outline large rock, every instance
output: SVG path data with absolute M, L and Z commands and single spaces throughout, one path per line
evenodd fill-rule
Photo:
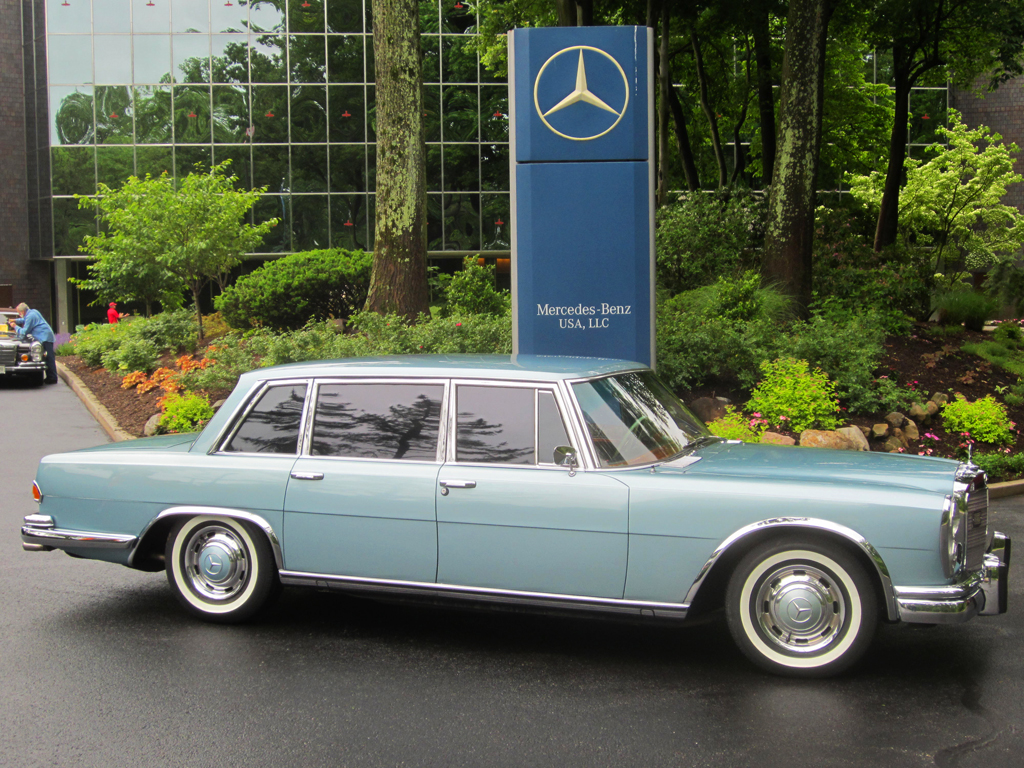
M 704 422 L 709 423 L 724 416 L 726 412 L 726 408 L 725 404 L 716 398 L 701 397 L 689 404 L 690 410 Z
M 851 426 L 836 430 L 837 434 L 841 435 L 847 438 L 850 442 L 854 444 L 856 450 L 865 451 L 870 451 L 870 445 L 862 430 L 859 427 Z
M 157 434 L 158 424 L 162 414 L 158 413 L 150 417 L 147 421 L 144 427 L 144 436 L 148 437 Z
M 893 433 L 893 438 L 899 441 L 900 446 L 904 448 L 905 450 L 909 448 L 909 442 L 906 435 L 902 429 L 895 429 Z
M 925 406 L 920 403 L 914 403 L 911 407 L 909 414 L 911 419 L 912 419 L 920 425 L 930 423 L 931 418 Z
M 211 405 L 212 409 L 216 412 L 226 403 L 226 399 L 219 399 Z
M 816 430 L 807 429 L 800 433 L 799 444 L 802 447 L 825 448 L 843 450 L 860 450 L 850 439 L 834 431 Z
M 891 426 L 887 423 L 878 423 L 873 426 L 871 432 L 872 437 L 876 439 L 883 439 L 891 434 Z
M 890 412 L 885 418 L 885 422 L 889 424 L 893 429 L 902 427 L 907 417 L 898 412 Z
M 938 415 L 939 411 L 939 405 L 934 402 L 930 400 L 925 404 L 925 408 L 929 416 L 933 418 Z
M 937 392 L 932 394 L 931 400 L 940 406 L 947 404 L 949 401 L 949 396 L 946 394 Z
M 796 441 L 794 438 L 770 431 L 766 431 L 760 436 L 760 443 L 790 446 L 796 445 Z
M 920 433 L 916 423 L 909 419 L 903 428 L 903 432 L 907 439 L 911 441 L 915 441 L 920 439 Z
M 883 446 L 883 450 L 887 452 L 897 452 L 905 450 L 900 440 L 895 435 L 886 440 Z

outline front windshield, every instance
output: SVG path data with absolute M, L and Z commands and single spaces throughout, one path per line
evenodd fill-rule
M 574 384 L 573 388 L 601 466 L 614 467 L 645 465 L 668 459 L 678 454 L 698 438 L 711 436 L 706 428 L 651 371 L 640 371 Z

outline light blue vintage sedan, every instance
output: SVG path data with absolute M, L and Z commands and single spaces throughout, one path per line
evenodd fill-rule
M 723 607 L 732 633 L 743 653 L 769 671 L 816 677 L 844 670 L 866 651 L 879 620 L 924 623 L 957 622 L 1006 611 L 1010 539 L 989 529 L 986 478 L 976 466 L 935 458 L 743 444 L 714 437 L 648 369 L 636 363 L 601 359 L 451 355 L 359 359 L 291 365 L 248 372 L 203 433 L 142 439 L 45 457 L 33 488 L 41 512 L 25 518 L 21 536 L 26 550 L 54 549 L 150 571 L 165 569 L 172 589 L 186 610 L 206 620 L 234 623 L 251 617 L 285 585 L 314 585 L 357 594 L 594 612 L 654 620 L 682 620 Z

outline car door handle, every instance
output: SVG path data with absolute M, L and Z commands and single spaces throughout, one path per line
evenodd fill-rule
M 302 480 L 322 480 L 324 476 L 323 473 L 315 472 L 298 472 L 294 471 L 290 473 L 291 478 Z
M 450 488 L 465 488 L 470 489 L 476 487 L 476 481 L 468 480 L 444 480 L 438 482 L 441 487 L 441 495 L 447 495 Z

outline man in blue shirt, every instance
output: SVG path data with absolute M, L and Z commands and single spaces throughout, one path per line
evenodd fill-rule
M 23 338 L 29 334 L 42 343 L 45 354 L 46 370 L 45 383 L 55 385 L 58 381 L 54 349 L 54 335 L 52 329 L 37 310 L 30 309 L 28 305 L 24 302 L 15 307 L 20 317 L 16 319 L 10 319 L 8 322 L 11 327 L 15 328 L 18 338 Z

